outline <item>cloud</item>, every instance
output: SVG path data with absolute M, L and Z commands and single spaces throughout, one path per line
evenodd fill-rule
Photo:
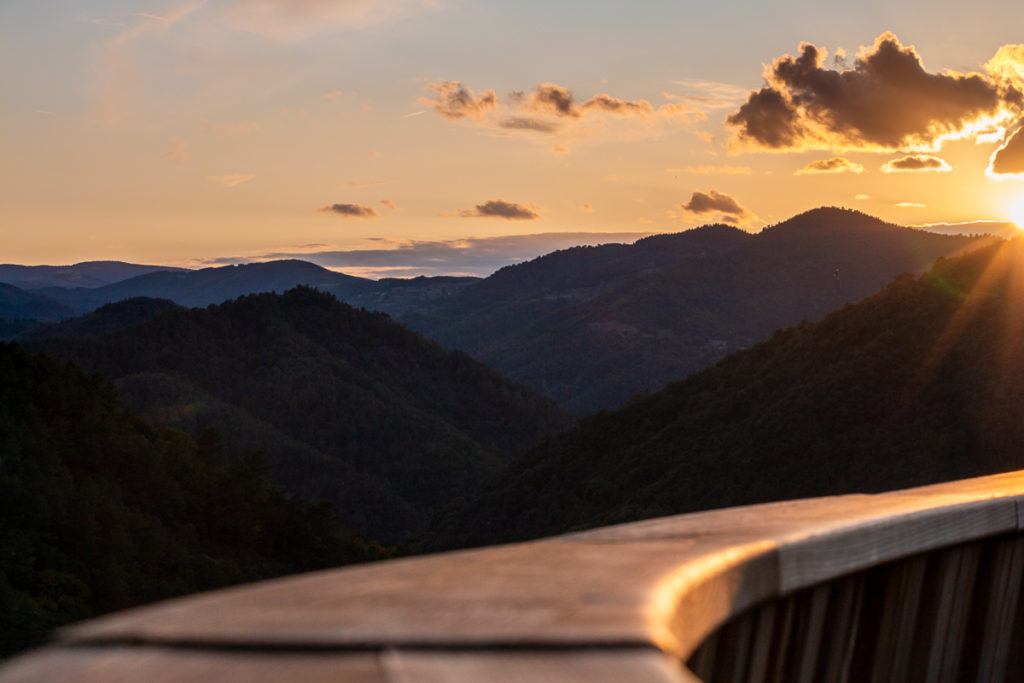
M 432 83 L 427 86 L 429 90 L 439 93 L 435 100 L 421 98 L 421 102 L 432 107 L 434 111 L 450 120 L 456 120 L 467 118 L 478 120 L 485 119 L 488 111 L 494 109 L 498 103 L 498 98 L 493 90 L 488 90 L 478 96 L 458 81 L 445 81 L 438 83 Z
M 384 206 L 392 210 L 397 210 L 397 205 L 393 200 L 389 199 L 381 199 L 379 203 Z
M 324 94 L 323 97 L 330 100 L 335 100 L 339 98 L 343 95 L 343 91 L 339 89 L 335 89 Z
M 128 103 L 136 93 L 147 85 L 147 78 L 143 70 L 138 67 L 137 45 L 149 37 L 162 34 L 198 10 L 205 4 L 205 0 L 195 0 L 165 7 L 157 13 L 134 15 L 144 20 L 128 27 L 99 47 L 96 51 L 98 87 L 97 115 L 101 122 L 108 124 L 118 123 L 123 117 Z
M 1000 85 L 984 74 L 928 73 L 914 47 L 902 45 L 894 34 L 883 33 L 870 48 L 863 48 L 850 69 L 839 71 L 822 67 L 828 52 L 809 43 L 801 43 L 799 57 L 786 55 L 775 60 L 765 71 L 766 86 L 751 94 L 740 108 L 727 117 L 727 124 L 734 129 L 738 147 L 766 150 L 804 149 L 933 150 L 944 140 L 974 135 L 976 127 L 989 127 L 1008 116 L 1011 103 L 1019 102 L 1020 91 Z
M 340 215 L 346 218 L 368 218 L 372 219 L 378 217 L 378 213 L 374 208 L 357 204 L 345 203 L 337 203 L 319 208 L 317 211 L 321 213 L 331 213 Z
M 927 204 L 912 202 L 898 202 L 893 205 L 899 208 L 926 208 Z
M 753 214 L 738 204 L 736 200 L 730 196 L 713 189 L 706 193 L 698 191 L 693 192 L 689 201 L 684 204 L 679 204 L 678 208 L 690 213 L 701 215 L 718 212 L 727 218 L 740 219 L 753 217 Z
M 360 30 L 442 8 L 444 3 L 439 0 L 234 0 L 223 9 L 221 15 L 226 24 L 234 29 L 285 42 L 296 42 L 314 35 L 336 32 Z
M 703 109 L 712 109 L 731 108 L 740 104 L 745 100 L 749 92 L 746 88 L 726 83 L 694 79 L 684 79 L 672 81 L 683 92 L 679 93 L 666 92 L 662 93 L 665 98 L 670 100 L 681 99 L 691 102 Z
M 540 119 L 521 116 L 509 116 L 499 120 L 498 124 L 501 128 L 520 130 L 528 130 L 543 133 L 554 133 L 561 129 L 561 125 L 557 122 Z
M 1007 137 L 1006 141 L 992 154 L 987 172 L 990 176 L 1005 175 L 1024 175 L 1024 128 L 1021 128 Z
M 593 206 L 589 203 L 583 203 L 576 206 L 577 209 L 583 212 L 590 213 L 594 212 Z
M 650 235 L 652 231 L 607 233 L 569 232 L 481 237 L 430 241 L 401 241 L 384 238 L 370 239 L 375 248 L 348 250 L 322 250 L 311 253 L 305 249 L 291 248 L 256 256 L 222 259 L 217 263 L 236 263 L 275 259 L 298 258 L 351 274 L 371 277 L 394 276 L 403 277 L 447 275 L 468 275 L 485 276 L 504 266 L 532 259 L 556 250 L 582 245 L 594 245 L 612 243 L 630 243 Z
M 207 179 L 227 187 L 233 187 L 249 181 L 255 178 L 255 174 L 225 174 L 227 175 L 213 176 L 208 176 Z
M 456 212 L 457 216 L 465 218 L 490 217 L 502 218 L 508 220 L 532 220 L 540 218 L 540 214 L 532 207 L 502 200 L 489 200 L 481 204 L 476 205 L 473 209 L 463 209 Z
M 177 165 L 183 165 L 190 157 L 187 151 L 183 140 L 175 138 L 171 140 L 169 148 L 162 156 L 171 163 Z
M 858 201 L 863 201 L 871 199 L 871 196 L 867 194 L 858 194 L 853 198 Z
M 570 148 L 564 145 L 556 144 L 552 148 L 553 151 L 558 154 L 566 154 L 570 152 Z
M 479 95 L 459 81 L 442 81 L 428 84 L 427 89 L 436 93 L 433 97 L 420 98 L 420 103 L 430 107 L 437 113 L 451 121 L 467 121 L 503 132 L 520 131 L 530 134 L 573 133 L 585 120 L 614 118 L 642 120 L 650 124 L 671 121 L 687 123 L 705 117 L 696 107 L 685 103 L 669 102 L 656 107 L 647 100 L 627 100 L 604 93 L 597 94 L 579 102 L 569 88 L 553 83 L 538 83 L 530 93 L 512 91 L 505 100 L 499 99 L 494 90 L 488 89 Z M 598 132 L 591 129 L 590 134 Z
M 866 171 L 862 165 L 843 157 L 833 157 L 829 159 L 813 161 L 804 167 L 796 171 L 794 175 L 817 174 L 831 174 L 848 172 L 859 174 Z
M 911 172 L 947 172 L 952 171 L 952 168 L 947 162 L 940 158 L 933 156 L 921 154 L 906 156 L 886 162 L 881 168 L 882 173 Z

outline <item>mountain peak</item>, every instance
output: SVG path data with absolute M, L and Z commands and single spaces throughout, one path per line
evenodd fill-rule
M 774 237 L 803 237 L 868 232 L 885 232 L 907 229 L 902 226 L 887 222 L 859 211 L 843 207 L 820 207 L 797 215 L 777 224 L 765 227 L 759 234 Z

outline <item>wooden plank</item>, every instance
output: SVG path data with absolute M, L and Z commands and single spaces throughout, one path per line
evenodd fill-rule
M 978 665 L 976 679 L 979 683 L 999 683 L 1005 680 L 1016 614 L 1021 598 L 1021 586 L 1024 573 L 1024 536 L 1001 541 L 995 552 L 992 564 L 991 581 L 987 587 L 986 608 L 978 656 Z
M 832 586 L 828 585 L 822 585 L 813 589 L 808 597 L 806 612 L 802 630 L 799 640 L 799 654 L 796 679 L 797 683 L 813 683 L 817 680 L 816 673 L 826 626 L 825 618 L 829 603 Z M 828 628 L 842 628 L 842 624 L 828 624 Z
M 779 550 L 780 574 L 780 590 L 784 593 L 825 581 L 835 576 L 860 570 L 902 557 L 997 534 L 1017 530 L 1017 508 L 1014 499 L 1001 499 L 966 503 L 934 509 L 927 509 L 886 517 L 881 519 L 782 543 Z
M 910 658 L 917 628 L 917 622 L 927 565 L 926 557 L 918 557 L 903 561 L 891 569 L 882 601 L 882 616 L 878 629 L 873 661 L 871 681 L 906 681 L 910 668 Z
M 507 683 L 521 683 L 542 681 L 575 683 L 702 683 L 677 662 L 654 650 L 640 649 L 620 651 L 510 652 L 414 652 L 398 650 L 388 651 L 381 656 L 381 665 L 390 683 L 481 683 L 487 681 Z
M 283 681 L 367 683 L 387 683 L 374 654 L 268 653 L 201 651 L 144 647 L 112 647 L 108 648 L 50 648 L 36 655 L 23 656 L 9 661 L 0 671 L 0 683 L 131 683 L 142 681 L 149 683 L 166 683 L 182 681 L 214 681 L 226 683 L 279 683 Z
M 971 600 L 980 552 L 980 547 L 977 543 L 943 552 L 939 558 L 937 582 L 939 587 L 937 611 L 931 638 L 931 646 L 925 680 L 941 683 L 955 683 L 958 679 L 959 668 Z

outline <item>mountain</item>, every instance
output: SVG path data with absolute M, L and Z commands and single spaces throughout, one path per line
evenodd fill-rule
M 341 300 L 354 306 L 384 311 L 394 315 L 417 309 L 438 299 L 447 297 L 480 279 L 469 277 L 420 277 L 408 279 L 389 278 L 377 281 L 346 275 L 300 260 L 279 260 L 268 262 L 187 270 L 180 269 L 151 272 L 97 287 L 45 287 L 34 290 L 36 294 L 45 295 L 80 313 L 91 311 L 104 304 L 135 297 L 167 299 L 185 307 L 202 307 L 253 293 L 286 291 L 300 285 L 308 285 L 333 294 Z
M 347 296 L 372 287 L 372 281 L 333 272 L 314 264 L 298 260 L 283 260 L 270 262 L 207 268 L 196 270 L 159 271 L 144 274 L 101 287 L 45 288 L 36 291 L 58 300 L 80 312 L 92 311 L 101 305 L 133 297 L 166 298 L 185 307 L 203 307 L 252 293 L 277 291 L 282 292 L 301 284 L 313 286 L 340 293 Z
M 53 321 L 74 315 L 72 309 L 48 297 L 26 291 L 15 286 L 0 282 L 0 320 L 10 321 Z
M 211 431 L 194 440 L 177 431 L 155 429 L 125 409 L 111 384 L 70 364 L 30 355 L 16 344 L 0 344 L 0 549 L 0 657 L 42 642 L 51 629 L 72 621 L 154 600 L 289 573 L 385 557 L 384 549 L 341 528 L 326 505 L 312 505 L 287 494 L 267 481 L 258 458 L 249 457 L 227 461 L 218 452 L 224 444 Z
M 565 428 L 572 422 L 550 402 L 508 381 L 461 353 L 448 351 L 391 321 L 386 314 L 353 309 L 325 293 L 301 286 L 286 293 L 251 295 L 205 309 L 172 309 L 147 319 L 140 314 L 155 304 L 135 300 L 103 307 L 89 318 L 47 328 L 24 343 L 115 379 L 132 408 L 158 424 L 179 427 L 195 435 L 213 426 L 238 450 L 262 449 L 272 463 L 276 481 L 310 499 L 329 498 L 346 526 L 391 543 L 418 531 L 428 516 L 498 469 L 516 453 L 548 431 Z M 133 321 L 138 316 L 141 321 L 119 327 L 116 320 Z
M 707 226 L 677 234 L 649 237 L 634 244 L 571 248 L 503 269 L 488 278 L 400 318 L 409 325 L 445 345 L 462 350 L 578 414 L 616 407 L 638 392 L 653 390 L 709 365 L 734 350 L 750 346 L 778 328 L 821 317 L 833 309 L 872 294 L 901 272 L 921 272 L 938 257 L 955 253 L 978 241 L 966 236 L 948 236 L 900 227 L 851 210 L 827 208 L 808 212 L 752 235 L 725 225 Z
M 442 547 L 504 542 L 673 513 L 802 497 L 895 489 L 1022 468 L 1024 464 L 1024 294 L 1024 243 L 1021 239 L 985 247 L 961 257 L 941 260 L 920 278 L 904 274 L 874 296 L 830 314 L 821 322 L 788 328 L 748 350 L 732 354 L 714 366 L 617 410 L 583 418 L 573 431 L 546 440 L 505 469 L 463 505 L 448 510 L 429 537 Z
M 9 283 L 24 289 L 35 289 L 49 287 L 99 287 L 155 271 L 184 271 L 184 269 L 166 266 L 143 265 L 114 261 L 92 261 L 66 266 L 29 266 L 10 264 L 0 264 L 0 282 Z

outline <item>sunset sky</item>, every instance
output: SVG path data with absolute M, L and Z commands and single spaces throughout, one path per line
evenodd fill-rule
M 361 276 L 480 273 L 571 244 L 627 241 L 725 219 L 751 231 L 819 205 L 845 205 L 905 225 L 1022 217 L 1024 133 L 1013 138 L 1024 108 L 1024 49 L 1019 4 L 1008 0 L 828 3 L 804 1 L 484 2 L 477 0 L 199 0 L 168 4 L 134 1 L 0 0 L 0 224 L 3 236 L 0 263 L 57 264 L 100 259 L 196 266 L 295 256 Z

